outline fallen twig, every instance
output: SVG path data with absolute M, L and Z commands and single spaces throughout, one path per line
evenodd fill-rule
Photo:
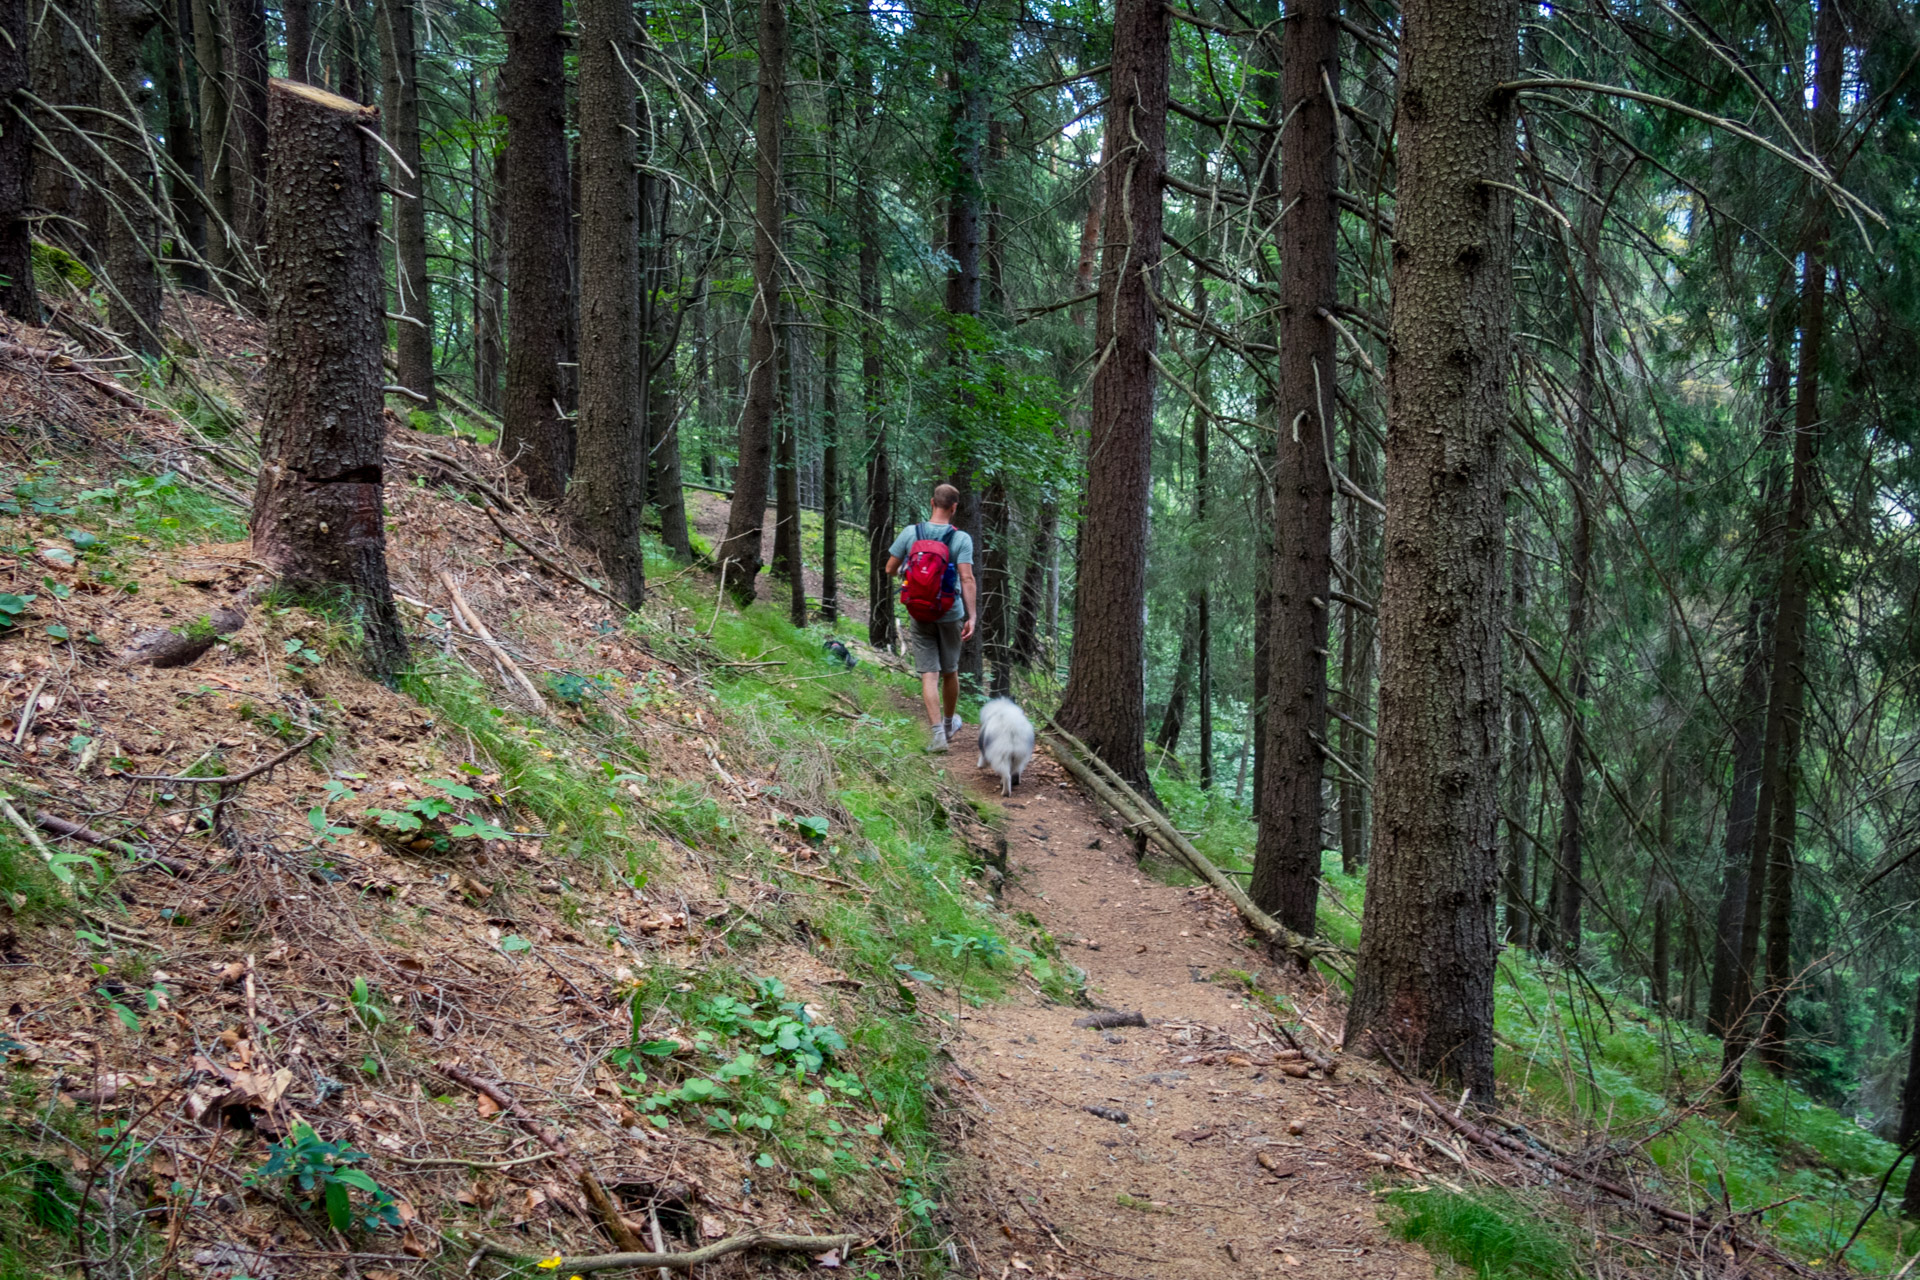
M 472 609 L 447 571 L 441 570 L 439 577 L 448 591 L 455 610 L 529 696 L 537 711 L 544 716 L 550 709 L 538 689 L 487 629 Z
M 634 1252 L 559 1258 L 556 1274 L 584 1274 L 598 1271 L 631 1268 L 655 1268 L 687 1270 L 737 1252 L 754 1249 L 770 1252 L 796 1252 L 814 1254 L 851 1250 L 863 1238 L 854 1234 L 819 1236 L 770 1233 L 754 1230 L 713 1242 L 698 1249 L 678 1253 Z M 479 1238 L 469 1240 L 484 1255 L 524 1264 L 549 1261 L 519 1253 Z
M 245 782 L 269 771 L 301 752 L 320 739 L 321 735 L 316 732 L 265 762 L 238 774 L 207 777 L 184 775 L 127 775 L 131 780 L 204 785 L 233 785 Z
M 590 1170 L 576 1159 L 559 1133 L 526 1113 L 515 1100 L 497 1085 L 479 1078 L 451 1064 L 443 1063 L 435 1067 L 440 1073 L 470 1089 L 486 1096 L 526 1132 L 547 1147 L 557 1161 L 578 1183 L 601 1217 L 614 1242 L 631 1255 L 640 1251 L 642 1242 L 622 1216 L 603 1186 Z M 573 1265 L 571 1272 L 597 1269 Z M 613 1265 L 662 1265 L 653 1263 Z

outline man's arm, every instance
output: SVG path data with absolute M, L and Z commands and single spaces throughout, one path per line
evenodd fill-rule
M 970 639 L 975 632 L 977 621 L 977 590 L 973 566 L 969 563 L 960 563 L 958 567 L 966 610 L 962 633 L 962 641 Z
M 890 555 L 885 566 L 885 570 L 886 576 L 891 577 L 896 575 L 902 563 L 899 557 Z

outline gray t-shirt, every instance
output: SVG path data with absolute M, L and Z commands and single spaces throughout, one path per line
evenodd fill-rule
M 904 528 L 889 549 L 889 555 L 904 563 L 913 543 L 923 538 L 936 539 L 943 537 L 952 525 L 924 522 Z M 957 565 L 973 563 L 973 540 L 967 532 L 955 528 L 949 546 L 952 562 Z M 954 605 L 942 619 L 943 623 L 963 621 L 966 616 L 964 590 L 957 590 Z

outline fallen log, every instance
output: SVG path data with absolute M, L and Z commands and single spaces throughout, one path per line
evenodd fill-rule
M 737 1252 L 753 1249 L 770 1252 L 822 1254 L 853 1249 L 863 1237 L 853 1234 L 814 1236 L 751 1231 L 719 1240 L 700 1248 L 683 1252 L 629 1252 L 584 1256 L 541 1259 L 510 1250 L 492 1242 L 476 1238 L 471 1240 L 480 1256 L 489 1256 L 516 1263 L 545 1266 L 556 1275 L 586 1274 L 600 1271 L 633 1268 L 660 1268 L 685 1271 Z
M 1045 720 L 1053 735 L 1056 756 L 1068 771 L 1117 812 L 1130 830 L 1137 828 L 1230 900 L 1245 922 L 1271 944 L 1307 962 L 1324 962 L 1351 985 L 1351 977 L 1337 961 L 1353 955 L 1346 948 L 1295 934 L 1254 904 L 1244 891 L 1198 850 L 1165 817 L 1078 740 L 1049 717 Z M 1093 771 L 1097 768 L 1106 775 L 1103 779 Z

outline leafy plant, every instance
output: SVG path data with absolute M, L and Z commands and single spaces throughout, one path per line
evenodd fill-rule
M 352 1167 L 368 1157 L 344 1142 L 324 1142 L 308 1123 L 295 1123 L 288 1138 L 271 1145 L 267 1161 L 247 1181 L 253 1185 L 270 1178 L 284 1178 L 289 1186 L 321 1202 L 330 1223 L 339 1231 L 352 1226 L 355 1217 L 350 1192 L 357 1191 L 371 1200 L 360 1219 L 367 1229 L 401 1224 L 395 1199 L 366 1172 Z
M 16 626 L 27 613 L 37 596 L 32 594 L 0 593 L 0 631 Z
M 349 1000 L 355 1016 L 363 1028 L 370 1033 L 378 1030 L 388 1019 L 388 1015 L 378 994 L 368 983 L 364 977 L 354 977 L 349 990 Z

